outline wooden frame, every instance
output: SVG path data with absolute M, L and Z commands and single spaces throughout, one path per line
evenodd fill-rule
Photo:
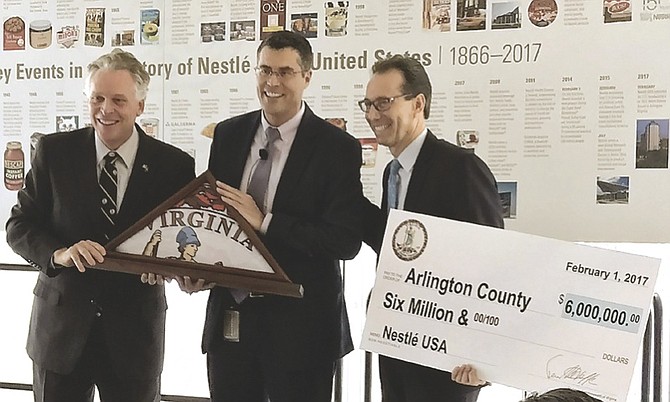
M 93 268 L 134 274 L 151 273 L 159 274 L 165 277 L 188 276 L 194 279 L 203 279 L 226 287 L 244 289 L 255 292 L 302 298 L 303 290 L 301 285 L 293 283 L 267 249 L 255 231 L 239 212 L 222 201 L 216 190 L 215 177 L 207 170 L 178 192 L 157 207 L 135 224 L 116 237 L 106 246 L 107 252 L 104 263 Z M 150 248 L 148 243 L 143 252 L 131 253 L 121 250 L 131 241 L 139 242 L 134 237 L 147 230 L 152 229 L 157 222 L 166 225 L 169 217 L 183 225 L 184 221 L 183 210 L 194 211 L 187 219 L 190 224 L 193 214 L 210 217 L 206 228 L 202 228 L 202 221 L 196 228 L 216 232 L 216 236 L 229 237 L 243 245 L 242 252 L 254 252 L 253 257 L 260 261 L 259 252 L 269 272 L 262 272 L 245 266 L 224 264 L 220 261 L 213 263 L 205 263 L 183 260 L 178 257 L 160 257 L 156 255 L 157 243 L 151 255 L 142 254 Z M 231 225 L 224 225 L 225 235 L 211 228 L 214 217 Z M 238 225 L 233 235 L 229 236 L 232 224 Z M 211 247 L 209 251 L 216 251 L 217 247 Z M 200 242 L 196 236 L 195 240 L 200 247 Z M 246 236 L 241 243 L 240 236 Z M 196 235 L 192 227 L 190 233 Z

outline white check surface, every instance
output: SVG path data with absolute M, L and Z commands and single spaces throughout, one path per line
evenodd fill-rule
M 581 389 L 605 401 L 625 401 L 649 311 L 660 260 L 530 235 L 400 211 L 391 210 L 361 344 L 362 349 L 449 371 L 459 364 L 472 363 L 486 380 L 523 389 L 540 390 L 561 387 Z

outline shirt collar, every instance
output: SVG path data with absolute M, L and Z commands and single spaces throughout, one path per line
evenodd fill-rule
M 287 141 L 291 140 L 295 137 L 296 133 L 305 111 L 305 103 L 301 101 L 301 106 L 298 112 L 293 117 L 283 124 L 275 128 L 279 130 L 281 137 L 279 140 L 283 141 Z M 261 123 L 264 134 L 268 127 L 273 127 L 267 120 L 265 116 L 264 112 L 262 112 Z
M 424 129 L 401 153 L 397 158 L 400 163 L 402 168 L 408 172 L 412 170 L 426 137 L 427 133 L 427 129 Z
M 139 134 L 135 125 L 132 134 L 118 149 L 114 150 L 109 149 L 102 141 L 96 133 L 95 137 L 96 159 L 98 165 L 108 153 L 112 151 L 116 152 L 121 158 L 126 167 L 129 167 L 133 165 L 137 153 L 139 142 Z

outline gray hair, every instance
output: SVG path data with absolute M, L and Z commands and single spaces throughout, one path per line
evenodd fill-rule
M 136 86 L 136 93 L 139 100 L 144 100 L 147 96 L 150 77 L 141 62 L 137 60 L 133 54 L 118 48 L 116 48 L 110 52 L 101 56 L 87 66 L 87 75 L 85 85 L 85 93 L 90 95 L 90 86 L 93 75 L 100 70 L 106 69 L 115 70 L 125 70 L 129 72 L 134 79 Z

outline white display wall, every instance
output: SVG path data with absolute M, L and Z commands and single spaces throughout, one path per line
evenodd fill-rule
M 346 124 L 347 131 L 362 141 L 364 153 L 362 176 L 367 196 L 379 202 L 381 173 L 391 154 L 377 143 L 355 102 L 363 98 L 371 65 L 393 54 L 407 54 L 420 60 L 429 72 L 435 89 L 429 129 L 447 140 L 472 149 L 489 164 L 498 181 L 509 229 L 568 240 L 601 241 L 667 242 L 670 234 L 661 223 L 670 219 L 668 172 L 669 75 L 670 0 L 396 0 L 327 2 L 308 0 L 119 1 L 114 3 L 92 0 L 3 0 L 0 15 L 3 22 L 3 47 L 0 51 L 0 134 L 5 142 L 20 141 L 25 155 L 23 175 L 28 170 L 31 136 L 82 127 L 89 123 L 82 77 L 88 62 L 117 45 L 135 54 L 146 66 L 153 78 L 145 112 L 137 121 L 150 133 L 195 155 L 199 172 L 206 168 L 212 125 L 218 121 L 257 108 L 254 82 L 255 51 L 262 36 L 275 29 L 294 29 L 308 37 L 315 51 L 314 78 L 305 95 L 308 103 L 319 115 Z M 5 221 L 16 191 L 0 188 L 0 221 Z M 11 157 L 5 160 L 9 179 L 17 180 L 17 162 Z
M 376 61 L 397 53 L 419 58 L 431 76 L 434 92 L 429 129 L 447 140 L 472 149 L 488 163 L 497 178 L 506 213 L 507 229 L 575 241 L 668 242 L 670 235 L 664 224 L 670 219 L 668 153 L 670 31 L 670 0 L 391 0 L 326 2 L 309 0 L 104 1 L 94 0 L 1 0 L 0 15 L 4 31 L 0 51 L 0 134 L 4 143 L 20 141 L 25 156 L 21 165 L 12 153 L 5 161 L 5 183 L 14 188 L 30 167 L 30 144 L 36 133 L 47 134 L 86 126 L 89 122 L 82 77 L 88 62 L 118 46 L 135 54 L 153 75 L 145 113 L 137 120 L 147 132 L 184 149 L 196 158 L 198 173 L 206 168 L 212 125 L 221 120 L 257 108 L 254 71 L 256 49 L 263 33 L 284 28 L 299 31 L 309 38 L 315 52 L 313 81 L 305 94 L 308 104 L 321 116 L 343 124 L 363 145 L 362 179 L 367 197 L 379 203 L 381 173 L 391 154 L 377 143 L 355 102 L 363 98 L 371 66 Z M 206 294 L 190 296 L 178 292 L 172 284 L 169 293 L 168 328 L 163 393 L 207 396 L 204 358 L 198 351 Z M 4 337 L 0 336 L 0 382 L 30 383 L 30 362 L 23 350 L 35 274 L 2 272 L 3 301 L 0 313 Z M 364 300 L 372 283 L 374 257 L 368 252 L 347 267 L 347 298 L 355 337 L 360 337 L 364 315 Z M 362 351 L 356 351 L 345 359 L 345 401 L 362 401 Z M 482 392 L 482 401 L 518 401 L 521 393 L 494 385 Z M 0 222 L 5 222 L 17 192 L 0 185 Z M 615 248 L 666 258 L 668 248 L 639 245 L 609 245 Z M 6 249 L 0 255 L 2 263 L 21 263 Z M 21 391 L 0 391 L 0 400 L 12 400 Z M 636 379 L 628 400 L 640 400 Z M 378 400 L 378 384 L 373 385 L 373 400 Z

